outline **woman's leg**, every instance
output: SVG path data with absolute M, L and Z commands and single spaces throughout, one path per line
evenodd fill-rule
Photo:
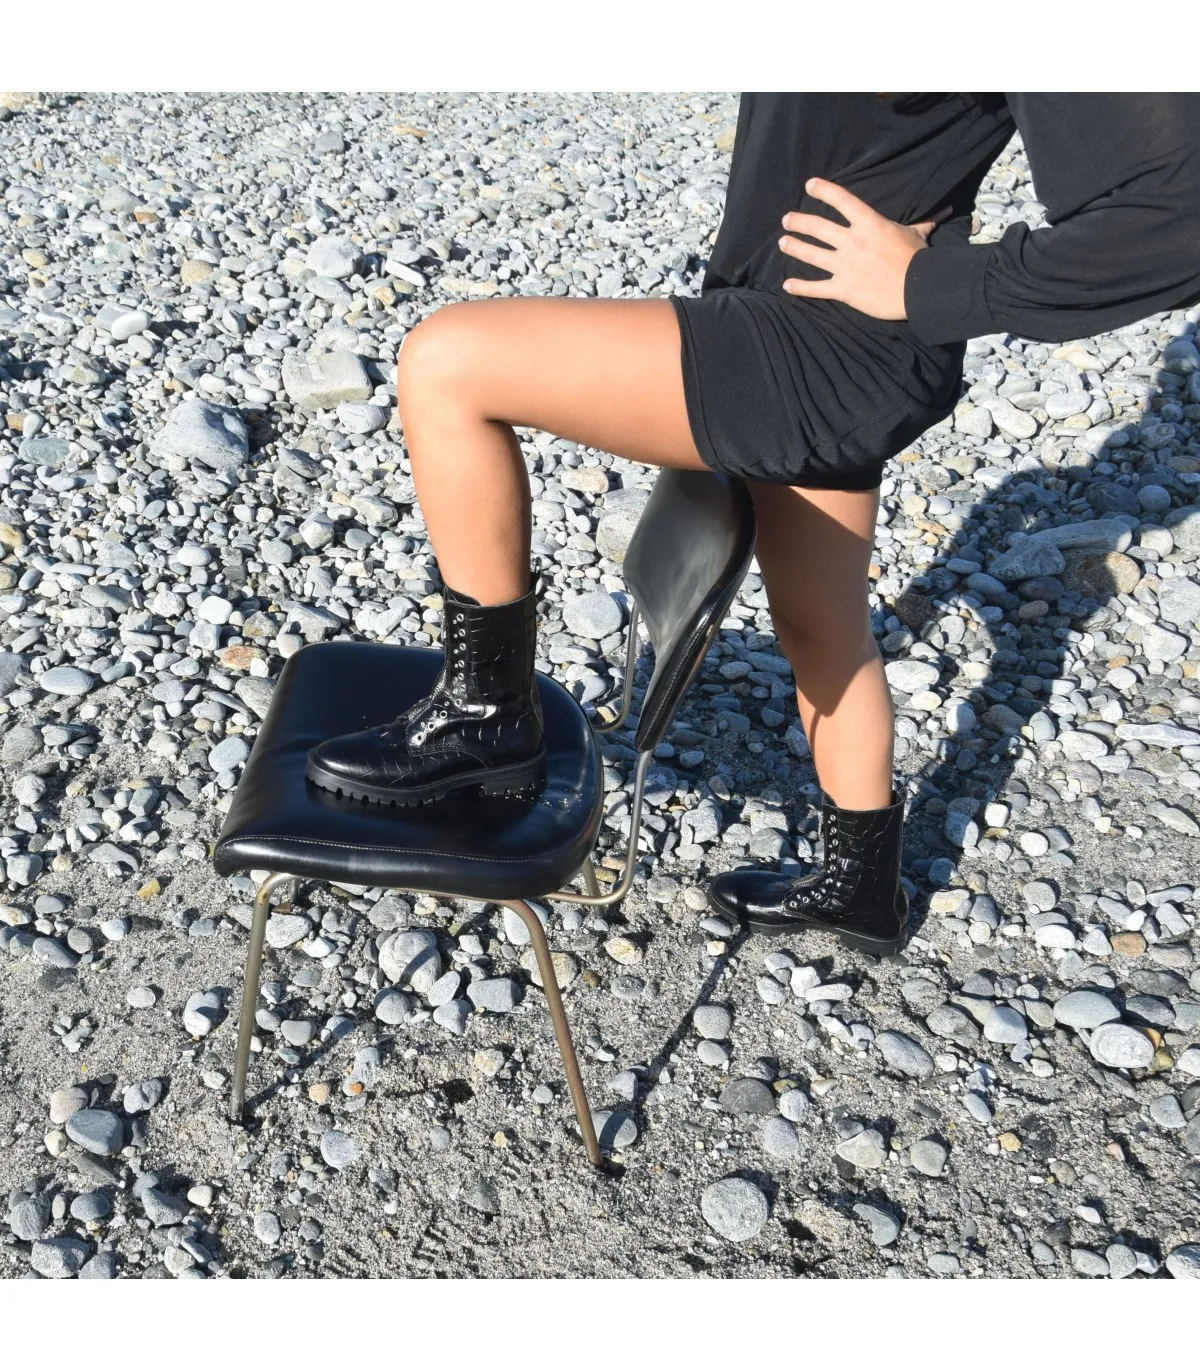
M 679 329 L 673 306 L 665 299 L 610 300 L 587 298 L 510 297 L 450 304 L 423 320 L 404 340 L 398 360 L 398 404 L 421 509 L 445 584 L 488 605 L 513 601 L 529 590 L 530 504 L 528 477 L 513 425 L 539 429 L 626 458 L 658 466 L 705 469 L 690 432 L 683 392 Z
M 868 616 L 868 576 L 879 491 L 840 491 L 752 484 L 758 528 L 756 549 L 777 636 L 794 672 L 800 712 L 822 788 L 838 806 L 848 809 L 877 809 L 891 804 L 894 726 L 891 696 Z

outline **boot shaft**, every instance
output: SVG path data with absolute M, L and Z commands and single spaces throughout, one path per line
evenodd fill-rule
M 487 702 L 505 711 L 539 708 L 533 679 L 536 649 L 536 591 L 532 589 L 517 600 L 494 606 L 481 606 L 478 602 L 447 587 L 444 594 L 443 637 L 446 658 L 441 681 L 442 689 L 454 699 L 467 703 Z
M 870 811 L 838 808 L 826 795 L 822 807 L 822 835 L 825 849 L 824 870 L 841 877 L 849 903 L 869 905 L 890 900 L 899 883 L 905 806 L 903 792 L 893 788 L 891 805 Z

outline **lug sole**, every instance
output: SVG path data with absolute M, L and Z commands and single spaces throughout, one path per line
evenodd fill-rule
M 445 781 L 428 783 L 423 786 L 410 788 L 377 787 L 361 782 L 352 783 L 309 758 L 306 765 L 306 776 L 318 787 L 355 800 L 401 808 L 432 803 L 445 797 L 455 790 L 479 787 L 483 795 L 532 798 L 543 786 L 545 778 L 545 751 L 523 763 L 467 774 Z
M 844 945 L 856 951 L 879 957 L 891 956 L 903 950 L 910 937 L 907 929 L 894 938 L 886 939 L 853 933 L 833 926 L 798 920 L 786 922 L 762 921 L 744 917 L 742 924 L 751 933 L 767 937 L 784 937 L 810 932 L 834 933 Z

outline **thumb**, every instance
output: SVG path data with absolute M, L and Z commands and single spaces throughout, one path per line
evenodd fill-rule
M 927 239 L 931 232 L 941 223 L 953 215 L 953 205 L 945 204 L 935 211 L 929 219 L 918 222 L 909 226 L 921 235 L 922 239 Z

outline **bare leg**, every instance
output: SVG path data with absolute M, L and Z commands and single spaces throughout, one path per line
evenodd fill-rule
M 758 528 L 757 551 L 776 633 L 795 674 L 799 709 L 822 787 L 837 806 L 852 809 L 877 809 L 890 804 L 893 761 L 894 719 L 891 696 L 869 620 L 867 570 L 873 543 L 878 492 L 836 491 L 752 484 Z
M 633 460 L 653 465 L 705 469 L 691 436 L 683 393 L 679 330 L 673 307 L 664 299 L 613 300 L 578 298 L 513 297 L 449 304 L 422 322 L 404 339 L 398 364 L 398 400 L 417 493 L 442 574 L 448 585 L 489 605 L 511 601 L 528 591 L 530 548 L 530 503 L 528 477 L 513 425 L 536 428 Z
M 528 590 L 530 523 L 528 478 L 513 425 L 537 428 L 646 464 L 704 470 L 688 424 L 682 384 L 678 322 L 668 300 L 512 297 L 446 305 L 415 328 L 402 345 L 398 367 L 398 400 L 419 500 L 444 579 L 456 589 L 489 605 L 514 600 Z M 869 624 L 866 597 L 877 493 L 824 491 L 753 485 L 759 528 L 758 552 L 777 633 L 795 673 L 800 711 L 823 787 L 839 806 L 877 809 L 890 801 L 893 720 L 890 695 Z

